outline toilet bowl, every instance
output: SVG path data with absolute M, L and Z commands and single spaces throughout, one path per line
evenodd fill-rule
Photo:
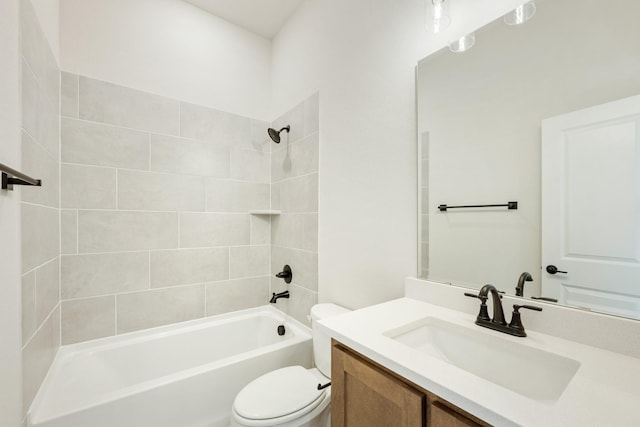
M 330 404 L 331 386 L 319 389 L 318 385 L 324 385 L 330 382 L 331 364 L 330 365 L 331 345 L 329 336 L 320 332 L 316 326 L 316 321 L 348 312 L 348 310 L 333 304 L 318 304 L 311 308 L 311 322 L 315 368 L 307 369 L 301 366 L 290 366 L 272 371 L 254 380 L 242 389 L 235 398 L 232 409 L 231 426 L 238 427 L 330 427 Z

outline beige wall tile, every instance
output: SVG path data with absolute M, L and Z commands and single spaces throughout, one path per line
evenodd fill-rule
M 149 289 L 149 252 L 125 252 L 118 253 L 61 256 L 61 274 L 62 300 L 113 294 Z
M 26 174 L 42 181 L 42 187 L 33 187 L 27 186 L 21 187 L 22 201 L 53 207 L 58 207 L 60 198 L 59 195 L 59 162 L 53 157 L 27 133 L 22 131 L 22 166 L 21 171 Z
M 303 237 L 302 241 L 302 245 L 301 249 L 308 251 L 314 252 L 318 252 L 318 213 L 314 214 L 302 214 L 304 221 Z
M 61 228 L 61 254 L 77 254 L 77 210 L 61 210 L 60 214 L 61 216 L 60 220 Z
M 72 118 L 78 118 L 78 91 L 79 79 L 78 75 L 65 72 L 61 72 L 61 115 Z
M 180 247 L 185 248 L 210 247 L 222 246 L 245 245 L 249 244 L 249 214 L 181 213 L 180 216 Z
M 38 327 L 49 315 L 58 304 L 60 300 L 60 281 L 59 258 L 58 256 L 55 259 L 40 267 L 35 271 L 36 277 L 36 319 Z
M 59 114 L 60 96 L 60 79 L 61 73 L 58 64 L 50 47 L 45 37 L 44 42 L 44 74 L 43 83 L 46 96 L 49 102 Z
M 35 270 L 22 277 L 22 344 L 25 344 L 37 329 L 36 310 L 36 289 Z
M 308 98 L 304 102 L 304 125 L 305 137 L 319 131 L 319 94 L 317 91 L 315 94 Z
M 60 248 L 59 233 L 59 210 L 47 207 L 22 203 L 21 208 L 21 214 L 22 222 L 21 226 L 22 234 L 22 258 L 23 272 L 27 272 L 58 256 Z
M 65 345 L 88 340 L 111 336 L 115 335 L 115 296 L 104 296 L 102 297 L 90 298 L 67 301 L 62 301 L 62 315 L 61 319 L 62 337 L 62 344 Z
M 318 173 L 311 174 L 289 179 L 278 183 L 272 186 L 272 207 L 289 213 L 312 212 L 318 212 Z
M 286 144 L 286 145 L 279 147 L 273 149 L 271 155 L 271 183 L 276 182 L 292 177 L 293 161 L 292 144 Z
M 270 183 L 270 155 L 267 153 L 253 150 L 237 149 L 231 149 L 230 156 L 230 178 L 239 180 L 266 183 Z
M 292 145 L 293 158 L 292 161 L 292 176 L 299 176 L 320 171 L 319 170 L 319 134 L 315 133 L 308 136 Z
M 204 139 L 218 142 L 234 146 L 246 145 L 251 142 L 251 119 L 222 111 L 182 102 L 181 105 L 180 117 L 181 121 L 181 136 L 196 139 Z
M 66 118 L 62 118 L 61 122 L 62 152 L 62 162 L 90 165 L 117 167 L 144 170 L 148 170 L 149 160 L 149 137 L 148 133 L 118 127 Z
M 259 277 L 232 280 L 206 284 L 206 300 L 207 306 L 206 315 L 209 316 L 264 305 L 268 303 L 270 297 L 269 292 L 269 276 Z
M 270 271 L 270 246 L 243 246 L 241 247 L 230 247 L 230 278 L 233 279 L 268 275 Z
M 21 1 L 21 45 L 22 53 L 29 66 L 40 80 L 44 75 L 45 63 L 45 56 L 44 52 L 45 46 L 45 40 L 35 11 L 32 5 L 29 1 Z
M 318 258 L 317 253 L 310 252 L 276 246 L 272 246 L 271 255 L 271 269 L 272 275 L 282 271 L 282 267 L 286 264 L 290 265 L 293 277 L 292 283 L 300 286 L 315 292 L 318 290 Z
M 271 125 L 267 122 L 258 120 L 251 119 L 251 131 L 252 135 L 251 142 L 250 146 L 244 147 L 260 151 L 271 151 L 274 145 L 275 145 L 268 135 L 268 129 Z
M 57 160 L 59 159 L 60 143 L 60 125 L 59 104 L 53 105 L 49 100 L 42 90 L 38 96 L 37 127 L 37 133 L 36 140 Z
M 204 316 L 204 285 L 193 285 L 124 294 L 117 295 L 117 333 L 119 334 L 199 318 Z
M 290 287 L 290 291 L 291 297 L 288 314 L 297 320 L 310 327 L 310 323 L 307 317 L 310 315 L 311 307 L 318 303 L 318 294 L 303 287 L 292 284 Z M 291 302 L 295 301 L 295 303 Z
M 61 203 L 63 208 L 98 209 L 116 209 L 116 169 L 100 167 L 69 164 L 61 164 Z
M 22 110 L 22 126 L 32 137 L 37 138 L 38 134 L 38 119 L 37 114 L 38 108 L 39 86 L 36 77 L 26 61 L 24 59 L 22 62 L 21 96 Z
M 178 214 L 162 212 L 126 212 L 104 211 L 78 211 L 78 237 L 79 253 L 112 252 L 174 248 L 178 246 Z
M 299 249 L 313 252 L 317 252 L 318 244 L 318 215 L 313 213 L 311 214 L 288 214 L 284 213 L 273 218 L 271 230 L 272 236 L 272 243 L 277 246 Z
M 80 76 L 79 81 L 79 118 L 87 120 L 165 134 L 177 135 L 179 131 L 179 102 L 171 99 L 102 81 Z
M 229 249 L 225 248 L 201 249 L 187 249 L 163 251 L 155 251 L 151 253 L 151 287 L 162 287 L 193 284 L 229 279 Z
M 60 345 L 60 310 L 56 309 L 54 313 L 49 317 L 22 350 L 23 394 L 23 414 L 29 408 L 51 364 Z
M 250 215 L 250 245 L 257 245 L 270 244 L 271 215 Z
M 118 170 L 118 209 L 123 210 L 185 211 L 205 211 L 205 181 L 204 177 L 199 177 L 160 173 Z
M 245 213 L 252 210 L 265 210 L 270 208 L 270 188 L 269 184 L 225 180 L 216 178 L 208 178 L 206 183 L 207 187 L 207 211 L 212 212 L 240 212 Z
M 304 236 L 304 218 L 302 214 L 288 214 L 284 213 L 272 218 L 271 235 L 271 240 L 273 245 L 284 247 L 302 249 Z
M 206 141 L 201 141 L 151 134 L 151 170 L 157 171 L 225 178 L 229 178 L 229 148 L 225 145 Z

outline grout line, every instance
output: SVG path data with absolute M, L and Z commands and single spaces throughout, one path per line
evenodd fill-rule
M 119 211 L 119 169 L 116 168 L 115 171 L 115 210 Z
M 203 283 L 203 291 L 204 295 L 203 302 L 203 317 L 207 317 L 207 287 L 206 283 Z
M 114 336 L 117 336 L 118 334 L 118 326 L 117 328 L 118 322 L 118 299 L 117 294 L 114 294 Z
M 148 289 L 140 289 L 128 291 L 113 293 L 100 294 L 64 299 L 60 303 L 86 300 L 110 297 L 112 296 L 117 297 L 121 295 L 128 295 L 132 294 L 153 292 L 160 291 L 165 291 L 175 289 L 188 288 L 186 287 L 206 286 L 206 284 L 219 284 L 231 281 L 237 281 L 262 278 L 270 278 L 270 274 L 263 274 L 259 275 L 234 278 L 230 278 L 185 284 L 174 285 L 166 286 L 152 287 Z
M 44 326 L 50 319 L 53 314 L 54 312 L 55 314 L 56 309 L 61 302 L 59 301 L 58 303 L 45 319 L 36 329 L 29 338 L 23 346 L 22 344 L 21 350 L 25 351 L 24 350 L 31 342 Z
M 151 251 L 149 251 L 148 254 L 148 289 L 151 289 Z
M 68 165 L 90 167 L 96 168 L 115 169 L 130 172 L 175 176 L 180 176 L 210 179 L 223 180 L 231 182 L 236 182 L 260 185 L 270 185 L 269 182 L 245 180 L 233 178 L 210 175 L 195 174 L 179 172 L 155 170 L 136 169 L 111 165 L 99 165 L 64 161 L 60 161 L 60 165 Z M 51 154 L 47 152 L 47 154 Z
M 75 254 L 79 254 L 80 253 L 79 246 L 79 211 L 80 210 L 76 209 L 76 239 L 75 250 Z
M 77 115 L 76 117 L 79 121 L 80 119 L 80 75 L 77 75 Z

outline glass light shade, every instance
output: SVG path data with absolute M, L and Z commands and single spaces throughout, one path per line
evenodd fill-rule
M 520 25 L 529 20 L 535 14 L 536 10 L 535 1 L 530 1 L 523 4 L 504 16 L 504 22 L 508 25 Z
M 475 43 L 475 34 L 472 32 L 449 44 L 449 47 L 452 52 L 458 53 L 463 52 L 470 49 Z
M 449 13 L 449 0 L 425 0 L 426 4 L 425 13 L 425 28 L 432 33 L 438 33 L 448 27 L 451 21 Z

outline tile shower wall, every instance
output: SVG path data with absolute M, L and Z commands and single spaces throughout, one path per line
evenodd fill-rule
M 268 217 L 250 215 L 248 211 L 270 209 L 270 190 L 271 144 L 266 136 L 268 123 L 170 99 L 78 75 L 62 72 L 61 165 L 61 343 L 68 344 L 266 304 L 269 298 L 270 250 L 270 222 Z
M 319 125 L 319 97 L 316 93 L 276 120 L 272 126 L 278 129 L 290 124 L 291 130 L 287 137 L 284 133 L 282 142 L 273 148 L 271 160 L 271 179 L 272 183 L 271 196 L 273 209 L 281 210 L 281 214 L 272 217 L 271 236 L 271 256 L 272 292 L 279 292 L 288 288 L 291 294 L 291 298 L 278 300 L 276 306 L 304 323 L 309 324 L 307 317 L 312 306 L 318 302 L 318 199 Z M 293 276 L 292 283 L 287 285 L 280 279 L 273 277 L 286 264 L 291 265 Z
M 42 187 L 16 187 L 15 191 L 21 191 L 22 251 L 22 323 L 23 413 L 27 410 L 42 382 L 60 344 L 60 306 L 59 251 L 60 246 L 59 229 L 60 214 L 59 203 L 59 171 L 60 71 L 54 56 L 39 24 L 31 2 L 24 0 L 21 4 L 22 94 L 22 170 L 27 174 L 42 180 Z

